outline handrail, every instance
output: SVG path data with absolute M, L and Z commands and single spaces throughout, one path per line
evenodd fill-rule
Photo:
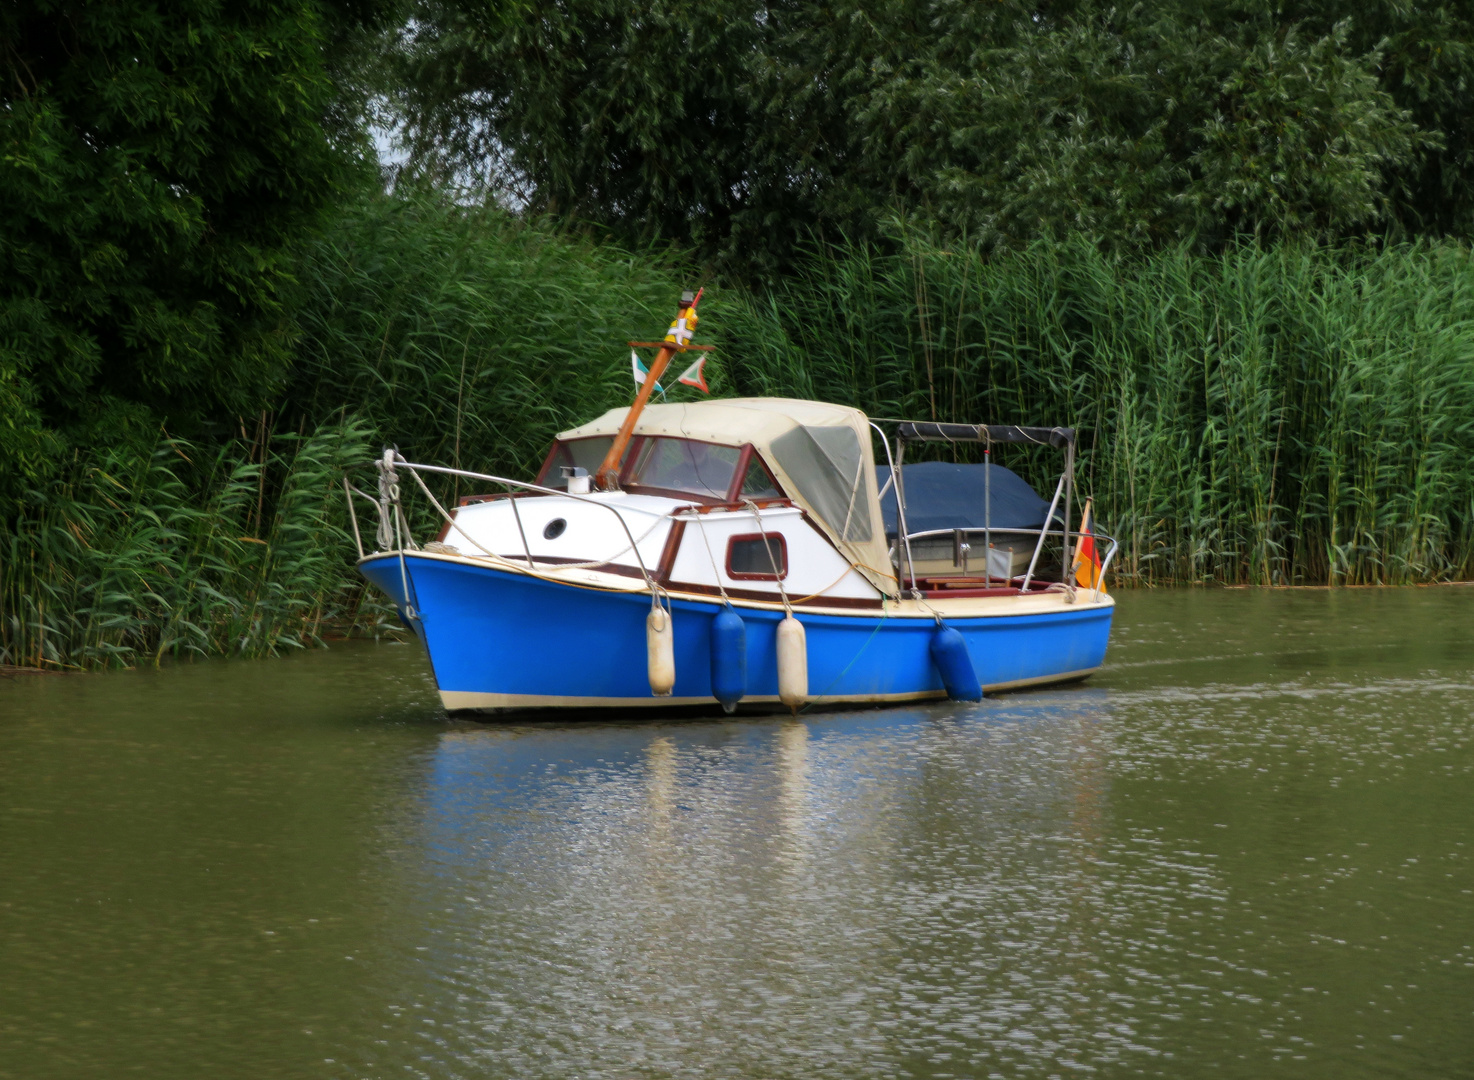
M 1106 573 L 1111 562 L 1120 547 L 1119 542 L 1114 538 L 1106 537 L 1111 540 L 1111 545 L 1102 564 L 1096 583 L 1094 600 L 1099 601 Z
M 580 495 L 524 481 L 461 469 L 410 462 L 396 451 L 391 451 L 394 466 L 409 469 L 422 489 L 446 522 L 454 526 L 454 517 L 441 505 L 417 475 L 421 472 L 460 477 L 500 484 L 506 487 L 561 497 L 598 506 L 614 515 L 629 542 L 627 550 L 632 551 L 641 573 L 652 593 L 661 589 L 645 565 L 636 540 L 622 511 L 631 511 L 655 519 L 669 518 L 673 520 L 698 508 L 688 505 L 675 507 L 663 512 L 635 505 L 628 505 L 617 508 L 604 499 L 590 495 Z M 896 543 L 908 550 L 908 565 L 910 541 L 936 536 L 954 535 L 959 531 L 966 533 L 983 532 L 995 532 L 1016 535 L 1036 535 L 1040 537 L 1024 581 L 1026 586 L 1031 577 L 1044 540 L 1048 535 L 1061 535 L 1067 544 L 1070 531 L 1064 522 L 1057 527 L 1029 528 L 995 527 L 988 528 L 947 528 L 898 533 Z M 350 495 L 347 501 L 357 550 L 360 558 L 364 558 L 356 510 L 351 495 L 358 495 L 373 505 L 382 514 L 379 502 L 365 492 L 350 484 L 344 477 L 345 494 Z M 1110 547 L 1103 562 L 1095 593 L 1098 600 L 1106 570 L 1120 548 L 1120 543 L 1114 536 L 1094 529 L 1092 536 L 1109 541 Z M 540 565 L 532 555 L 518 514 L 518 531 L 522 538 L 528 569 L 563 570 L 582 567 L 583 563 L 571 567 L 567 564 Z M 407 523 L 404 519 L 402 507 L 396 491 L 394 495 L 396 518 L 391 524 L 394 534 L 407 533 Z M 792 509 L 791 500 L 782 500 L 785 506 L 769 506 L 765 509 Z M 587 564 L 593 566 L 610 564 L 615 556 Z M 482 548 L 488 556 L 500 559 L 507 558 Z M 698 509 L 705 510 L 726 510 L 725 506 Z M 907 567 L 911 570 L 910 579 L 914 584 L 915 578 L 914 567 Z M 893 478 L 901 470 L 892 465 Z M 383 462 L 374 462 L 382 468 Z M 648 530 L 640 539 L 649 535 Z M 402 554 L 402 539 L 399 548 Z
M 411 470 L 417 481 L 445 520 L 453 525 L 455 520 L 435 499 L 417 475 L 419 471 L 461 476 L 503 484 L 510 488 L 514 487 L 537 491 L 595 505 L 612 513 L 625 533 L 643 578 L 653 593 L 657 588 L 638 548 L 638 544 L 622 514 L 614 506 L 597 498 L 557 491 L 537 484 L 463 470 L 411 463 L 396 453 L 396 464 Z M 511 500 L 530 569 L 539 567 L 531 553 L 516 507 L 516 500 Z M 627 508 L 657 519 L 671 516 L 668 512 L 660 513 L 635 506 Z M 590 565 L 607 565 L 611 559 L 604 559 Z M 567 564 L 562 564 L 560 569 L 568 569 Z M 488 556 L 497 554 L 487 551 Z
M 1032 578 L 1034 568 L 1045 537 L 1052 534 L 1064 536 L 1063 525 L 1057 528 L 1034 529 L 993 527 L 992 531 L 1019 535 L 1037 535 L 1041 538 L 1035 548 L 1022 588 L 1026 589 Z M 1101 589 L 1110 563 L 1120 548 L 1120 543 L 1118 539 L 1102 531 L 1092 530 L 1092 537 L 1109 541 L 1110 546 L 1102 563 L 1094 591 L 1095 599 L 1099 600 Z M 936 529 L 907 534 L 907 541 L 939 536 L 950 536 L 959 531 L 966 533 L 984 532 L 983 528 L 967 528 L 962 530 L 952 529 Z M 910 580 L 916 581 L 914 568 Z M 991 577 L 991 572 L 987 570 L 985 562 L 985 572 Z
M 464 477 L 501 484 L 509 489 L 518 488 L 550 495 L 555 495 L 601 507 L 616 517 L 629 542 L 627 550 L 632 551 L 641 574 L 652 594 L 663 590 L 653 579 L 628 524 L 619 509 L 600 499 L 570 493 L 523 481 L 465 470 L 410 462 L 395 450 L 388 450 L 385 457 L 392 463 L 389 467 L 402 467 L 410 470 L 416 482 L 444 520 L 454 527 L 454 518 L 433 495 L 418 474 L 424 472 Z M 518 515 L 518 531 L 522 537 L 528 570 L 566 570 L 582 567 L 563 564 L 542 566 L 533 557 Z M 391 484 L 394 506 L 393 535 L 399 535 L 403 512 L 396 484 Z M 638 506 L 623 507 L 654 519 L 651 529 L 663 518 L 674 517 L 670 512 L 659 512 Z M 382 521 L 384 511 L 379 502 L 356 488 L 350 488 L 345 479 L 345 487 L 373 504 Z M 348 507 L 355 538 L 359 536 L 356 510 L 350 497 Z M 485 549 L 471 537 L 466 537 L 489 557 L 505 561 L 506 557 Z M 623 554 L 623 550 L 608 558 L 592 562 L 588 566 L 608 565 L 615 557 Z M 360 559 L 365 557 L 361 543 L 356 544 Z M 381 460 L 373 463 L 382 470 L 387 466 Z M 375 553 L 390 554 L 389 548 L 381 548 Z M 402 560 L 402 539 L 397 546 Z M 641 539 L 650 534 L 648 529 Z
M 928 530 L 907 534 L 908 539 L 919 539 L 935 536 L 949 536 L 958 531 L 969 533 L 979 533 L 985 530 L 981 527 L 968 527 L 963 529 L 949 528 Z M 995 533 L 1007 533 L 1025 535 L 1059 535 L 1063 533 L 1063 527 L 1045 529 L 1031 528 L 1007 528 L 995 526 L 990 530 Z M 1114 538 L 1102 531 L 1093 531 L 1091 535 L 1116 542 Z

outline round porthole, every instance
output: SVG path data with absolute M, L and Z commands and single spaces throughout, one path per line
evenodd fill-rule
M 565 519 L 561 518 L 556 518 L 549 522 L 545 527 L 543 531 L 543 535 L 545 539 L 552 540 L 557 538 L 562 535 L 566 528 L 567 524 Z

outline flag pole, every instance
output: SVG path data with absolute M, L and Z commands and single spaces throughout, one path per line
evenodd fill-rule
M 689 293 L 683 294 L 677 316 L 637 392 L 635 399 L 610 448 L 595 475 L 594 486 L 597 490 L 617 490 L 621 459 L 632 436 L 634 428 L 654 389 L 676 352 L 685 350 L 696 321 L 696 307 L 705 288 L 693 295 Z

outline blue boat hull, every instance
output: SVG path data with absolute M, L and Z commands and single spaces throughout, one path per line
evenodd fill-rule
M 444 703 L 451 709 L 484 709 L 715 704 L 710 681 L 710 628 L 719 603 L 672 598 L 676 681 L 671 697 L 653 698 L 647 679 L 645 619 L 650 609 L 649 595 L 586 588 L 459 561 L 408 554 L 370 557 L 359 569 L 406 613 L 406 585 L 414 612 L 406 620 L 426 646 Z M 796 611 L 806 630 L 810 700 L 821 702 L 905 701 L 946 696 L 929 649 L 936 623 L 930 618 L 882 616 L 873 611 L 841 614 Z M 946 618 L 960 632 L 985 691 L 1082 678 L 1103 663 L 1113 608 L 1107 604 L 1066 607 L 1047 613 Z M 783 610 L 738 607 L 747 635 L 747 689 L 743 704 L 778 701 L 775 633 Z

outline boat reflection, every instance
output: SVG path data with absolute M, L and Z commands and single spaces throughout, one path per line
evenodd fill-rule
M 589 1039 L 668 1072 L 703 1062 L 760 1069 L 773 1039 L 896 1064 L 927 1056 L 940 1023 L 958 1059 L 997 1057 L 1000 1040 L 1015 1057 L 1042 1052 L 1060 1016 L 1085 1033 L 1080 1014 L 1106 1009 L 1087 972 L 1103 903 L 1100 843 L 1110 806 L 1098 720 L 1108 706 L 1104 692 L 1081 689 L 993 699 L 981 703 L 740 722 L 459 727 L 443 735 L 426 776 L 420 852 L 432 865 L 409 868 L 444 937 L 416 958 L 465 1016 L 460 1035 L 484 1052 L 530 1060 Z M 1114 1020 L 1109 1043 L 1131 1038 L 1129 1017 Z M 519 1001 L 515 1023 L 494 1003 Z

